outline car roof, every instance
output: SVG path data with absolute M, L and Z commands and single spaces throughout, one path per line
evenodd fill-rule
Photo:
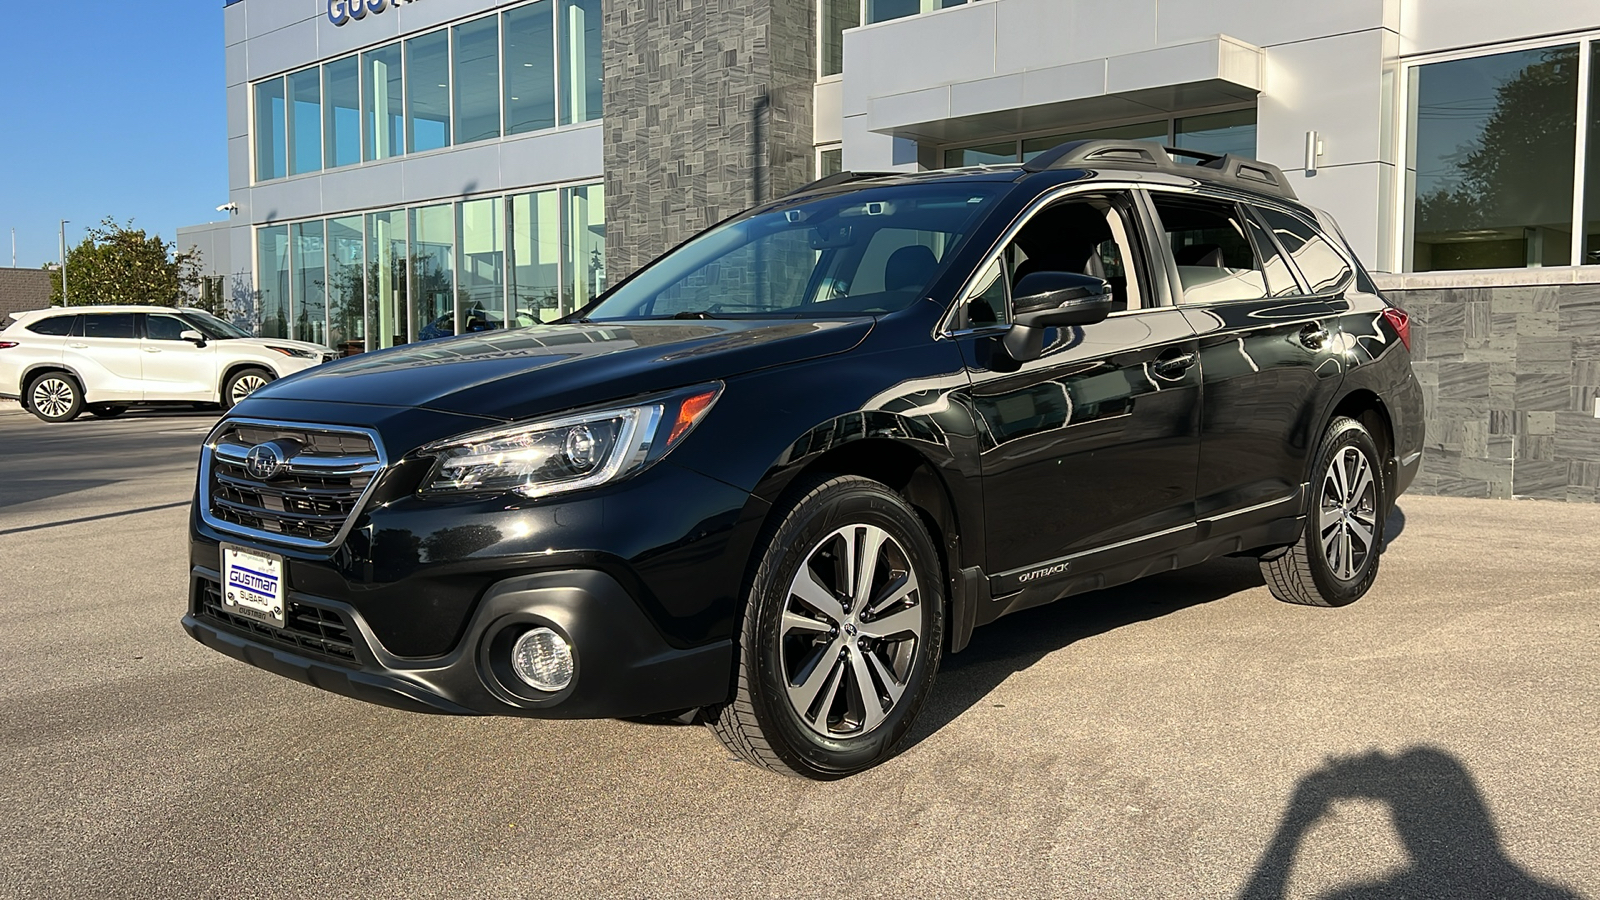
M 46 308 L 14 312 L 9 315 L 17 321 L 27 321 L 48 315 L 90 313 L 123 313 L 146 312 L 176 313 L 188 311 L 177 307 L 123 304 L 116 305 L 55 306 Z

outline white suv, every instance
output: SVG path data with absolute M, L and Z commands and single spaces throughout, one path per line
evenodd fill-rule
M 334 350 L 314 343 L 255 337 L 201 310 L 143 306 L 81 306 L 12 313 L 13 322 L 0 333 L 0 398 L 19 399 L 23 406 L 47 422 L 71 421 L 85 410 L 100 418 L 115 417 L 134 405 L 173 403 L 218 403 L 226 409 L 263 384 L 335 358 Z

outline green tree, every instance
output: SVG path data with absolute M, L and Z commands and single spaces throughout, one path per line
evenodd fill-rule
M 90 227 L 84 240 L 66 253 L 66 280 L 67 296 L 63 297 L 61 270 L 51 272 L 53 305 L 124 304 L 149 305 L 170 305 L 178 303 L 197 284 L 200 256 L 196 248 L 174 255 L 174 245 L 133 226 L 132 219 L 121 225 L 109 216 L 97 226 Z

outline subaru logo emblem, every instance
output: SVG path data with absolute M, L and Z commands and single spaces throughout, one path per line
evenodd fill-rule
M 257 444 L 249 450 L 245 459 L 244 468 L 251 477 L 260 481 L 269 481 L 279 473 L 284 465 L 285 459 L 282 450 L 274 443 Z

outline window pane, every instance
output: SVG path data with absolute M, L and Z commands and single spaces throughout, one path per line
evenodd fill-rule
M 560 0 L 561 64 L 561 87 L 562 93 L 561 124 L 574 124 L 598 119 L 602 116 L 601 11 L 601 0 Z
M 418 340 L 426 340 L 455 334 L 454 272 L 454 216 L 453 203 L 411 209 L 410 279 L 412 316 Z
M 1263 268 L 1268 291 L 1274 297 L 1295 295 L 1300 292 L 1299 286 L 1270 236 L 1262 226 L 1254 219 L 1247 219 L 1247 224 L 1259 254 L 1263 260 Z
M 289 270 L 287 225 L 261 227 L 257 232 L 257 285 L 259 296 L 259 323 L 258 334 L 263 337 L 287 338 L 289 317 Z
M 1260 263 L 1234 204 L 1175 196 L 1166 192 L 1151 192 L 1176 265 L 1186 303 L 1266 298 L 1267 293 L 1265 280 Z
M 498 19 L 492 16 L 456 27 L 452 29 L 455 103 L 455 130 L 457 143 L 465 143 L 500 136 L 499 53 L 499 36 Z
M 1180 118 L 1176 120 L 1174 131 L 1174 143 L 1176 147 L 1216 154 L 1232 154 L 1254 158 L 1257 152 L 1257 112 L 1254 108 L 1227 112 Z M 1178 161 L 1193 161 L 1178 156 Z
M 1580 264 L 1600 264 L 1600 42 L 1593 42 L 1591 46 L 1588 132 L 1586 150 L 1584 217 L 1584 242 Z
M 923 0 L 867 0 L 867 16 L 869 24 L 914 15 L 922 12 Z
M 511 197 L 511 248 L 513 260 L 510 291 L 514 325 L 528 325 L 560 317 L 560 255 L 559 192 L 551 190 Z
M 505 327 L 505 269 L 503 199 L 495 198 L 462 202 L 459 207 L 458 233 L 460 237 L 460 252 L 457 295 L 462 305 L 461 319 L 463 333 Z
M 404 152 L 404 100 L 400 45 L 392 44 L 362 54 L 362 103 L 364 111 L 364 160 L 376 160 L 398 156 Z
M 103 314 L 85 315 L 83 338 L 135 339 L 136 335 L 134 314 Z
M 1578 47 L 1570 45 L 1424 65 L 1413 69 L 1411 119 L 1411 266 L 1412 271 L 1563 265 L 1570 264 L 1576 124 Z
M 326 345 L 326 296 L 323 223 L 319 221 L 297 223 L 291 226 L 293 275 L 292 279 L 294 322 L 292 338 Z
M 842 149 L 832 149 L 820 151 L 818 159 L 819 163 L 817 177 L 822 178 L 842 171 Z
M 289 126 L 290 158 L 290 174 L 320 171 L 322 167 L 321 107 L 320 74 L 318 69 L 312 68 L 288 75 L 288 88 L 290 104 Z
M 1018 162 L 1017 144 L 1014 140 L 1007 142 L 946 150 L 944 164 L 946 168 L 989 164 L 1004 164 Z
M 327 220 L 328 296 L 330 327 L 328 344 L 346 355 L 364 350 L 364 253 L 362 216 L 357 215 Z
M 824 76 L 842 73 L 842 58 L 843 52 L 842 31 L 860 25 L 860 0 L 821 0 L 821 34 L 822 42 L 819 74 Z
M 563 189 L 567 199 L 567 237 L 564 261 L 566 280 L 563 314 L 586 305 L 603 291 L 606 287 L 604 189 L 602 184 Z
M 41 319 L 27 326 L 28 330 L 38 334 L 50 336 L 65 336 L 69 334 L 75 317 L 71 315 L 63 315 Z
M 1328 241 L 1322 237 L 1308 224 L 1294 217 L 1275 210 L 1266 209 L 1261 211 L 1269 226 L 1304 278 L 1312 293 L 1328 292 L 1343 286 L 1352 274 L 1348 265 Z
M 1073 132 L 1059 135 L 1027 139 L 1022 142 L 1022 160 L 1027 161 L 1044 152 L 1068 141 L 1095 139 L 1136 140 L 1147 140 L 1165 144 L 1168 139 L 1168 121 L 1163 119 L 1155 121 Z
M 450 145 L 449 70 L 448 35 L 442 30 L 405 41 L 407 84 L 407 106 L 408 152 L 417 152 L 441 148 Z
M 322 70 L 324 103 L 325 165 L 330 168 L 354 164 L 361 160 L 360 73 L 361 69 L 358 57 L 352 56 L 325 65 Z
M 367 287 L 370 299 L 366 349 L 380 349 L 407 343 L 409 338 L 406 296 L 407 218 L 403 210 L 367 214 L 366 219 Z
M 151 340 L 182 341 L 181 332 L 188 330 L 194 330 L 192 325 L 175 316 L 154 314 L 146 314 L 146 338 Z
M 275 78 L 255 85 L 255 123 L 256 181 L 262 181 L 284 177 L 287 173 L 286 160 L 287 148 L 285 114 L 284 82 L 282 78 Z
M 553 127 L 556 123 L 553 1 L 542 0 L 507 12 L 503 16 L 504 33 L 505 133 L 509 135 Z

